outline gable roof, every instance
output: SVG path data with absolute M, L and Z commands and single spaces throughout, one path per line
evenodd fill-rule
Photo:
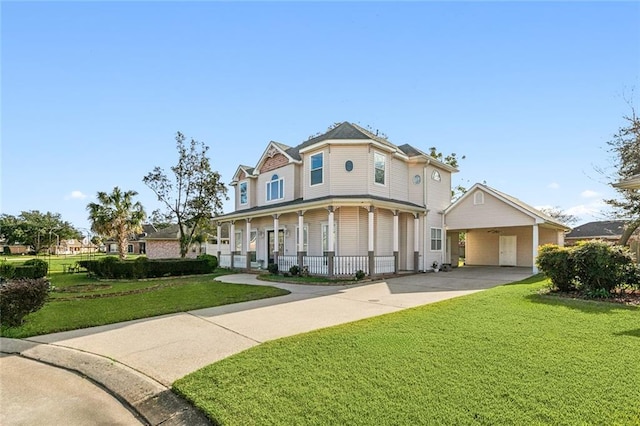
M 589 222 L 574 228 L 564 238 L 573 239 L 589 239 L 606 238 L 619 239 L 622 235 L 627 221 L 623 220 L 609 220 L 605 221 L 597 221 Z
M 545 223 L 552 226 L 561 228 L 568 231 L 568 230 L 572 229 L 565 224 L 551 217 L 530 205 L 514 197 L 481 183 L 476 183 L 461 197 L 448 207 L 444 212 L 445 214 L 449 213 L 462 203 L 462 201 L 472 196 L 477 190 L 481 190 L 490 194 L 510 206 L 535 219 L 535 223 Z

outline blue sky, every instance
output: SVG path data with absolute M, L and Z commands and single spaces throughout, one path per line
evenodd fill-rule
M 349 121 L 384 132 L 392 142 L 467 156 L 453 182 L 468 186 L 480 181 L 535 206 L 558 206 L 586 221 L 602 218 L 602 198 L 614 194 L 594 168 L 611 165 L 606 145 L 631 109 L 625 99 L 640 107 L 640 2 L 322 2 L 1 2 L 1 64 L 2 212 L 16 215 L 25 209 L 56 212 L 78 227 L 88 227 L 86 207 L 99 190 L 109 192 L 116 186 L 135 191 L 149 213 L 159 206 L 152 192 L 142 183 L 142 177 L 157 165 L 167 169 L 176 162 L 175 132 L 181 132 L 209 145 L 213 166 L 228 184 L 239 163 L 254 165 L 271 139 L 294 146 L 337 121 Z

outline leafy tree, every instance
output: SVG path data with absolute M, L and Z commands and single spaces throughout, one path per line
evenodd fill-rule
M 120 188 L 116 186 L 110 195 L 105 192 L 98 192 L 97 197 L 98 203 L 90 203 L 86 206 L 89 213 L 89 219 L 92 223 L 91 230 L 107 238 L 115 238 L 118 243 L 118 250 L 120 259 L 126 258 L 127 240 L 130 235 L 142 232 L 142 224 L 146 216 L 144 209 L 140 202 L 133 202 L 133 198 L 139 194 L 135 191 L 129 191 L 123 192 Z
M 68 222 L 63 220 L 60 214 L 50 212 L 42 213 L 36 209 L 31 211 L 23 211 L 17 216 L 5 214 L 0 215 L 0 237 L 4 239 L 6 244 L 22 244 L 30 246 L 37 252 L 41 251 L 45 248 L 54 246 L 61 239 L 65 239 L 80 238 L 81 233 Z
M 558 205 L 553 207 L 546 207 L 538 209 L 543 213 L 552 218 L 558 221 L 567 225 L 571 225 L 578 222 L 578 217 L 570 214 L 564 213 L 562 209 Z
M 437 160 L 457 169 L 459 165 L 458 161 L 458 157 L 456 153 L 452 153 L 446 156 L 441 152 L 438 151 L 436 147 L 429 147 L 429 155 Z M 459 184 L 452 188 L 452 201 L 457 199 L 463 195 L 467 192 L 467 188 Z M 459 160 L 463 160 L 467 157 L 463 155 Z
M 164 222 L 177 222 L 179 229 L 179 237 L 181 257 L 185 257 L 191 245 L 195 242 L 198 235 L 206 233 L 211 224 L 211 218 L 222 212 L 222 202 L 227 199 L 227 189 L 222 181 L 219 173 L 212 170 L 210 160 L 207 156 L 208 146 L 193 139 L 187 144 L 183 133 L 177 132 L 175 139 L 178 152 L 178 163 L 170 169 L 174 175 L 170 179 L 162 168 L 156 167 L 143 178 L 143 182 L 155 193 L 158 200 L 165 204 Z M 163 213 L 155 211 L 153 215 L 156 219 Z
M 616 171 L 609 177 L 611 184 L 626 179 L 640 172 L 640 119 L 636 114 L 635 110 L 632 106 L 630 116 L 625 116 L 626 125 L 620 128 L 611 141 L 608 142 L 610 152 L 614 155 L 616 163 Z M 627 245 L 630 237 L 640 226 L 640 189 L 626 189 L 616 188 L 618 198 L 603 200 L 614 208 L 614 213 L 617 218 L 629 220 L 619 241 L 619 245 Z

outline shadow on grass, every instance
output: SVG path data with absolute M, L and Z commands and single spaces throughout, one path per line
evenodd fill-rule
M 636 337 L 640 338 L 640 328 L 638 329 L 634 329 L 622 332 L 614 333 L 614 335 L 619 336 L 627 336 Z
M 585 313 L 596 314 L 610 314 L 619 311 L 633 311 L 640 312 L 639 307 L 625 305 L 620 303 L 574 298 L 561 296 L 549 293 L 551 294 L 531 294 L 524 297 L 534 303 L 542 304 L 552 306 L 566 307 L 572 309 L 581 311 Z
M 533 284 L 542 282 L 546 280 L 545 274 L 539 273 L 518 281 L 517 281 L 505 284 L 503 286 L 524 285 Z

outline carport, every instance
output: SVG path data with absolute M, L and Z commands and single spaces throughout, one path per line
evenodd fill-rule
M 518 199 L 483 184 L 477 183 L 459 199 L 445 210 L 445 224 L 447 232 L 465 232 L 465 265 L 473 265 L 531 267 L 534 274 L 538 272 L 535 262 L 539 245 L 551 243 L 564 246 L 564 235 L 570 228 Z

